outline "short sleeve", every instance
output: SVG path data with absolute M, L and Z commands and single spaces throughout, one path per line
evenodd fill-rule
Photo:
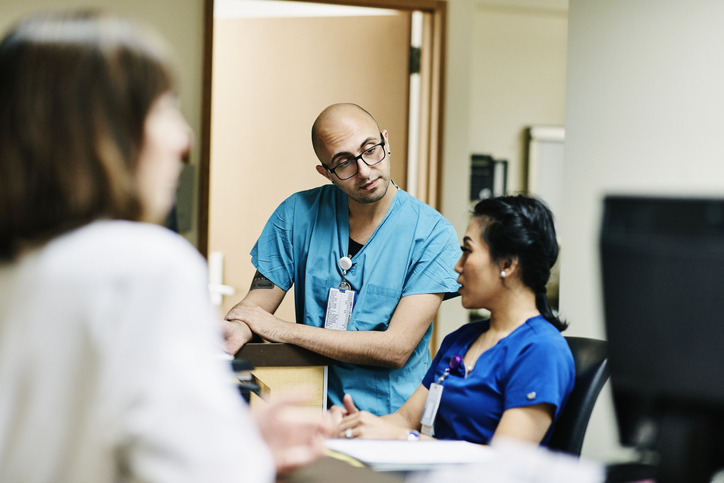
M 542 339 L 529 344 L 519 352 L 508 373 L 504 391 L 504 410 L 544 403 L 552 404 L 556 409 L 556 415 L 565 402 L 573 384 L 574 374 L 572 357 L 564 340 L 560 345 L 549 339 Z
M 293 195 L 279 205 L 267 222 L 259 238 L 251 251 L 252 263 L 256 269 L 277 286 L 286 291 L 293 285 L 294 269 L 293 231 L 295 208 L 295 199 Z
M 435 217 L 428 217 L 425 222 L 430 226 L 429 233 L 420 241 L 413 266 L 412 266 L 406 281 L 402 296 L 429 293 L 445 293 L 445 299 L 455 296 L 459 287 L 454 267 L 461 255 L 457 236 L 451 224 L 435 211 Z

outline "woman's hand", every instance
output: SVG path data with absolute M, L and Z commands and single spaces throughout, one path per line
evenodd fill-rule
M 333 407 L 331 411 L 337 408 L 336 413 L 338 415 L 346 412 L 339 425 L 337 437 L 342 438 L 383 439 L 397 439 L 406 440 L 410 429 L 398 426 L 391 423 L 366 411 L 360 411 L 354 404 L 351 395 L 346 394 L 343 401 L 345 408 Z
M 345 431 L 340 429 L 340 427 L 345 417 L 352 413 L 360 412 L 353 403 L 351 395 L 345 395 L 343 399 L 343 403 L 345 407 L 334 405 L 327 411 L 327 413 L 333 424 L 335 438 L 337 434 Z
M 339 406 L 333 405 L 327 412 L 332 423 L 334 428 L 335 428 L 334 432 L 335 436 L 339 431 L 339 427 L 342 422 L 344 417 L 347 416 L 347 410 Z

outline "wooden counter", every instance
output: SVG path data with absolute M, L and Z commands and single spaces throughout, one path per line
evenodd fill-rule
M 236 353 L 235 358 L 249 360 L 255 367 L 252 373 L 261 387 L 263 396 L 272 400 L 280 395 L 305 391 L 310 396 L 303 406 L 319 408 L 325 411 L 327 398 L 327 368 L 334 360 L 294 345 L 281 343 L 248 343 Z M 253 408 L 259 401 L 257 395 L 252 395 L 250 403 Z

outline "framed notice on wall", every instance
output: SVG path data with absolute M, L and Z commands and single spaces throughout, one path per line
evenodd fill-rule
M 552 211 L 556 221 L 556 228 L 559 233 L 562 210 L 563 169 L 565 128 L 561 126 L 532 126 L 527 129 L 527 192 L 544 200 Z
M 553 213 L 559 245 L 562 243 L 560 238 L 563 200 L 563 172 L 565 129 L 561 126 L 532 126 L 527 129 L 527 193 L 543 200 L 549 207 Z M 552 270 L 550 279 L 547 285 L 547 292 L 551 305 L 554 309 L 558 309 L 561 250 L 558 259 Z

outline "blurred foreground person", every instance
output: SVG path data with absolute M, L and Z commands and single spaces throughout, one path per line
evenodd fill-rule
M 336 406 L 331 409 L 337 417 L 344 416 L 339 428 L 341 437 L 353 438 L 418 440 L 430 436 L 440 439 L 461 440 L 487 445 L 493 437 L 503 436 L 545 445 L 574 385 L 575 367 L 569 347 L 560 332 L 567 327 L 551 309 L 546 293 L 546 284 L 558 255 L 558 246 L 551 212 L 540 200 L 523 196 L 507 196 L 485 199 L 477 204 L 463 240 L 462 255 L 455 267 L 463 306 L 468 309 L 484 308 L 490 311 L 490 319 L 465 325 L 446 337 L 421 385 L 399 410 L 389 415 L 377 417 L 356 408 L 351 397 L 346 394 L 343 408 Z
M 0 482 L 156 482 L 273 481 L 275 469 L 285 470 L 310 461 L 320 454 L 324 428 L 320 419 L 290 419 L 287 406 L 266 407 L 255 422 L 233 385 L 229 364 L 214 356 L 222 342 L 209 305 L 205 262 L 184 239 L 157 225 L 171 208 L 183 157 L 188 153 L 192 137 L 174 94 L 174 78 L 164 41 L 130 21 L 92 12 L 38 14 L 16 25 L 0 43 Z

